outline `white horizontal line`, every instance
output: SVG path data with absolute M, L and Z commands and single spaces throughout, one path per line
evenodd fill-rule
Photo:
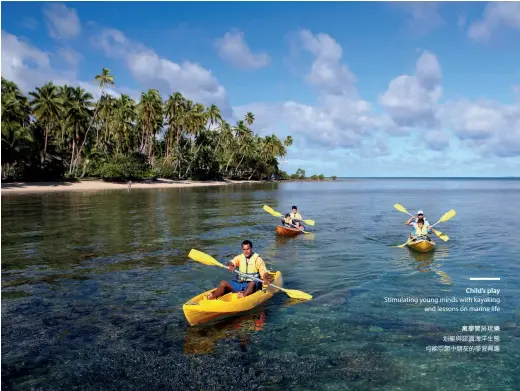
M 491 280 L 498 281 L 501 279 L 499 278 L 477 278 L 473 277 L 469 279 L 472 280 L 476 280 L 480 281 L 485 280 Z

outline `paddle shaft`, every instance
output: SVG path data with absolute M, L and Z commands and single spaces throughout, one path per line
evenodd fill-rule
M 268 283 L 268 286 L 271 286 L 280 290 L 284 292 L 289 295 L 289 297 L 293 298 L 302 299 L 301 295 L 304 295 L 308 297 L 306 298 L 302 298 L 305 300 L 312 299 L 312 296 L 309 295 L 304 292 L 297 291 L 293 290 L 288 290 L 271 283 Z M 249 275 L 234 270 L 234 272 L 238 274 L 247 278 L 250 278 L 262 283 L 263 285 L 263 280 L 259 279 L 255 277 L 247 276 Z M 295 293 L 297 293 L 296 297 Z
M 253 277 L 235 270 L 233 270 L 233 272 L 246 278 L 250 278 L 256 280 L 256 281 L 264 283 L 264 281 L 255 277 Z M 273 284 L 267 284 L 283 291 L 284 289 Z M 221 264 L 221 268 L 222 267 L 227 269 L 227 267 Z
M 250 278 L 256 280 L 256 281 L 264 283 L 264 281 L 255 277 L 253 277 L 235 270 L 234 271 L 234 272 L 246 278 Z M 267 284 L 281 290 L 283 290 L 284 289 L 273 284 Z

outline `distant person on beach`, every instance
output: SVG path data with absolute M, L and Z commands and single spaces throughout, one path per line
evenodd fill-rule
M 238 292 L 239 299 L 247 296 L 264 287 L 268 287 L 268 276 L 269 272 L 263 260 L 258 253 L 252 253 L 253 243 L 247 239 L 242 242 L 242 254 L 238 255 L 227 263 L 228 269 L 232 272 L 237 268 L 242 273 L 247 275 L 248 278 L 237 274 L 234 280 L 222 280 L 214 292 L 210 293 L 205 297 L 209 300 L 213 300 L 229 292 Z M 251 278 L 254 277 L 263 279 L 263 284 Z

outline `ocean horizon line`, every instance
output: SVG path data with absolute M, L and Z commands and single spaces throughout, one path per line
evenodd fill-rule
M 469 180 L 467 179 L 476 180 L 483 180 L 487 179 L 492 180 L 502 179 L 515 180 L 520 180 L 520 177 L 510 176 L 506 176 L 498 177 L 500 176 L 492 177 L 487 176 L 485 177 L 454 177 L 456 176 L 450 177 L 424 177 L 420 176 L 412 177 L 414 176 L 400 177 L 387 177 L 383 176 L 377 177 L 372 177 L 366 176 L 368 177 L 361 176 L 357 177 L 353 176 L 337 176 L 336 179 L 424 179 L 433 180 L 437 179 L 448 180 Z

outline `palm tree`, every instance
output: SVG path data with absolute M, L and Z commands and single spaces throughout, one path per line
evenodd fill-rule
M 31 102 L 33 109 L 33 113 L 37 120 L 42 123 L 45 131 L 45 143 L 42 158 L 42 163 L 47 150 L 48 138 L 55 126 L 57 125 L 61 115 L 63 102 L 62 98 L 60 97 L 58 88 L 51 82 L 45 84 L 40 88 L 36 88 L 36 92 L 32 92 L 28 93 L 34 98 Z
M 248 112 L 247 114 L 246 112 L 245 119 L 244 117 L 246 123 L 250 126 L 252 125 L 255 119 L 254 114 L 250 112 Z
M 284 161 L 285 157 L 287 154 L 287 152 L 285 148 L 290 148 L 288 147 L 292 146 L 293 142 L 292 136 L 288 135 L 283 142 L 283 146 L 285 147 L 281 156 L 282 157 L 282 161 L 280 165 L 280 171 Z
M 72 141 L 72 147 L 71 162 L 69 170 L 70 175 L 77 166 L 87 137 L 87 133 L 84 134 L 84 140 L 76 154 L 76 147 L 79 143 L 81 138 L 81 131 L 87 127 L 91 116 L 91 108 L 93 104 L 90 100 L 93 99 L 92 95 L 79 87 L 69 90 L 70 95 L 71 93 L 70 99 L 67 103 L 66 111 L 64 114 L 66 126 L 69 130 Z
M 102 68 L 102 70 L 101 74 L 96 75 L 94 79 L 95 82 L 99 83 L 101 90 L 101 96 L 104 96 L 104 89 L 105 85 L 115 85 L 114 77 L 110 73 L 110 69 L 106 68 Z
M 146 93 L 142 93 L 141 100 L 137 106 L 139 120 L 142 127 L 141 131 L 142 133 L 140 150 L 143 154 L 147 153 L 149 162 L 151 163 L 153 147 L 155 136 L 162 126 L 163 122 L 163 102 L 157 89 L 149 89 Z
M 1 161 L 3 172 L 7 171 L 9 173 L 11 165 L 23 161 L 24 155 L 30 153 L 30 146 L 34 140 L 30 127 L 30 117 L 31 109 L 27 98 L 21 92 L 16 84 L 1 77 L 1 89 L 2 93 L 1 100 L 1 124 L 2 146 L 2 161 Z
M 110 135 L 114 138 L 115 143 L 116 155 L 123 151 L 130 152 L 133 148 L 135 141 L 135 124 L 137 117 L 135 101 L 128 96 L 129 95 L 122 94 L 119 99 L 114 99 L 113 108 L 113 116 L 112 121 L 114 125 L 112 129 L 114 133 Z
M 204 172 L 220 176 L 255 177 L 264 178 L 278 171 L 278 157 L 284 158 L 293 139 L 289 136 L 282 142 L 275 134 L 262 138 L 254 134 L 251 128 L 255 120 L 254 113 L 248 112 L 233 127 L 223 119 L 219 108 L 215 105 L 206 106 L 186 99 L 178 92 L 172 94 L 164 102 L 157 90 L 151 89 L 143 93 L 138 104 L 125 94 L 116 99 L 107 93 L 107 86 L 115 84 L 109 69 L 103 67 L 101 73 L 94 78 L 101 88 L 101 97 L 94 102 L 92 95 L 81 88 L 67 85 L 59 86 L 49 83 L 39 87 L 30 93 L 30 102 L 20 91 L 16 84 L 2 78 L 1 114 L 2 132 L 2 170 L 10 177 L 25 178 L 32 173 L 42 173 L 61 176 L 65 174 L 82 177 L 87 174 L 106 179 L 136 175 L 144 177 L 152 170 L 168 177 L 188 178 Z M 96 127 L 95 136 L 90 130 Z M 33 155 L 42 157 L 35 161 Z

